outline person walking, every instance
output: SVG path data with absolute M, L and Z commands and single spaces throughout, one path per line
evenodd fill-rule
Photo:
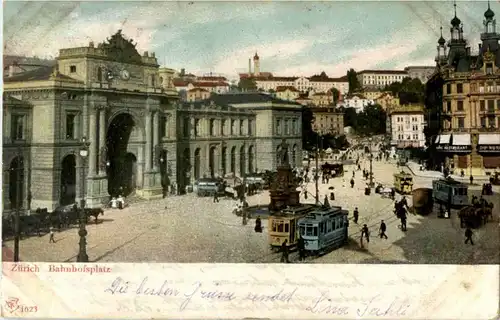
M 473 176 L 471 175 L 469 179 L 470 179 L 470 184 L 472 185 L 474 180 Z
M 50 234 L 49 243 L 55 243 L 54 235 L 54 231 L 52 225 L 49 230 Z
M 358 223 L 359 213 L 357 206 L 353 212 L 353 219 L 354 223 L 358 224 L 356 223 Z
M 258 216 L 255 222 L 255 226 L 254 231 L 257 233 L 262 233 L 262 225 L 260 216 Z
M 403 231 L 407 231 L 407 227 L 406 224 L 407 220 L 406 213 L 404 212 L 402 212 L 400 217 L 401 221 L 401 230 Z
M 367 225 L 368 224 L 364 224 L 361 230 L 361 246 L 363 246 L 363 237 L 365 237 L 368 244 L 369 242 L 369 231 Z
M 354 179 L 352 179 L 350 180 L 351 188 L 353 188 L 355 183 Z
M 352 177 L 354 180 L 355 176 L 355 171 L 353 171 L 352 173 Z
M 474 245 L 472 238 L 473 233 L 470 227 L 467 227 L 465 231 L 465 238 L 466 236 L 465 244 L 467 244 L 470 240 L 471 245 Z
M 380 229 L 379 227 L 380 238 L 383 238 L 388 239 L 387 235 L 385 234 L 386 230 L 386 225 L 384 221 L 385 220 L 381 220 Z
M 281 246 L 281 253 L 282 251 L 281 262 L 284 263 L 290 263 L 289 260 L 289 253 L 287 243 L 287 239 L 285 239 Z
M 302 235 L 299 235 L 298 244 L 299 257 L 299 261 L 301 261 L 305 260 L 305 241 L 302 237 Z
M 216 190 L 214 193 L 213 199 L 213 203 L 219 202 L 218 193 Z

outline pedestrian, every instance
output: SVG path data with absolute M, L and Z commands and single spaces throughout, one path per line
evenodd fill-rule
M 467 244 L 470 240 L 471 245 L 474 245 L 472 238 L 473 233 L 471 229 L 469 228 L 471 227 L 467 227 L 465 231 L 465 238 L 466 236 L 465 244 Z
M 354 182 L 355 183 L 354 179 L 352 179 L 350 180 L 351 188 L 355 187 L 354 186 Z
M 287 243 L 287 239 L 285 239 L 281 246 L 281 250 L 282 254 L 281 258 L 281 262 L 290 263 L 289 260 L 289 253 Z
M 302 235 L 299 235 L 298 244 L 299 257 L 299 261 L 301 261 L 305 260 L 305 241 L 302 237 Z
M 242 225 L 247 225 L 247 221 L 246 210 L 245 208 L 242 208 Z
M 369 242 L 369 231 L 367 225 L 368 224 L 364 224 L 361 230 L 361 243 L 362 245 L 363 237 L 367 238 L 366 239 L 368 244 Z
M 218 196 L 218 192 L 216 192 L 218 191 L 214 192 L 213 199 L 213 203 L 219 202 Z
M 358 165 L 358 171 L 362 170 L 361 169 L 361 165 L 359 163 Z
M 380 228 L 379 230 L 380 234 L 380 238 L 383 238 L 388 239 L 388 238 L 385 233 L 386 231 L 386 225 L 384 221 L 385 220 L 381 220 Z
M 470 183 L 472 186 L 473 182 L 474 179 L 472 175 L 470 177 Z
M 257 233 L 262 233 L 262 224 L 260 216 L 258 216 L 255 222 L 255 226 L 254 231 Z
M 49 229 L 50 233 L 49 243 L 55 243 L 54 235 L 54 231 L 52 225 Z
M 352 174 L 352 178 L 355 178 L 355 171 L 353 171 Z
M 353 217 L 354 223 L 358 224 L 356 223 L 358 223 L 359 213 L 357 206 L 353 212 Z
M 407 228 L 406 223 L 407 219 L 406 214 L 402 213 L 401 218 L 401 230 L 403 231 L 407 231 Z

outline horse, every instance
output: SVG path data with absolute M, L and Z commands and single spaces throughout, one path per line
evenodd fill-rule
M 102 214 L 103 216 L 104 214 L 104 212 L 102 208 L 87 208 L 85 209 L 85 213 L 86 221 L 89 217 L 93 216 L 95 220 L 95 224 L 98 224 L 98 216 Z

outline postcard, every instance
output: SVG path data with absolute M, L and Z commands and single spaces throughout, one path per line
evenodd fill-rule
M 7 1 L 4 5 L 2 156 L 2 316 L 26 318 L 305 319 L 488 319 L 498 316 L 500 247 L 500 32 L 496 28 L 497 2 L 370 2 L 366 1 L 296 2 L 225 2 L 209 1 L 173 2 L 97 1 L 37 2 Z

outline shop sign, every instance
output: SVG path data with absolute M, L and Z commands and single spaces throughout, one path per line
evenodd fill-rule
M 478 151 L 481 152 L 499 152 L 500 154 L 500 145 L 479 145 L 478 147 Z
M 441 144 L 436 146 L 436 150 L 444 152 L 471 152 L 471 146 L 465 145 L 443 145 Z

